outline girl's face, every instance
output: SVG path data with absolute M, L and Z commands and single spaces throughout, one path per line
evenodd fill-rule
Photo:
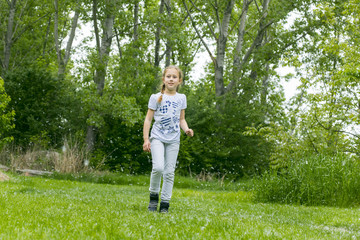
M 183 80 L 179 78 L 179 73 L 176 69 L 172 68 L 168 68 L 170 69 L 167 69 L 163 78 L 163 82 L 165 85 L 165 89 L 170 92 L 176 92 L 178 86 L 182 81 Z

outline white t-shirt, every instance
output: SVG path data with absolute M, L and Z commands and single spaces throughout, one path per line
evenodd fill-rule
M 181 110 L 186 109 L 187 105 L 186 95 L 178 93 L 172 96 L 164 94 L 161 103 L 158 103 L 158 100 L 162 93 L 158 93 L 156 94 L 152 94 L 149 100 L 148 108 L 155 111 L 154 116 L 155 122 L 152 127 L 150 139 L 154 138 L 159 140 L 165 143 L 172 143 L 180 141 L 180 116 Z

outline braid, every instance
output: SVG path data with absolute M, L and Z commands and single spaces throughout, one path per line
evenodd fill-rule
M 165 85 L 163 82 L 161 90 L 161 94 L 159 98 L 158 99 L 158 103 L 161 103 L 165 89 Z

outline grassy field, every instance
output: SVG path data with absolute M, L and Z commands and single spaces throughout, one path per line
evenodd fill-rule
M 122 185 L 93 183 L 68 180 L 61 180 L 33 177 L 14 176 L 10 181 L 0 183 L 0 239 L 178 239 L 360 239 L 360 208 L 350 208 L 312 207 L 256 203 L 252 201 L 252 193 L 248 191 L 210 190 L 209 187 L 199 188 L 180 188 L 175 186 L 169 214 L 151 213 L 147 211 L 148 197 L 147 183 Z

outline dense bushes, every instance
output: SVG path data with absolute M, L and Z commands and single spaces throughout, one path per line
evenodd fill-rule
M 134 174 L 143 174 L 151 171 L 151 155 L 142 151 L 142 144 L 143 140 L 142 131 L 143 117 L 134 119 L 134 124 L 127 124 L 127 120 L 121 111 L 117 114 L 107 105 L 95 106 L 96 100 L 90 102 L 85 86 L 79 87 L 77 81 L 59 81 L 55 75 L 45 69 L 30 66 L 30 68 L 9 72 L 6 78 L 7 90 L 12 99 L 8 106 L 17 112 L 15 120 L 16 128 L 10 133 L 15 139 L 15 145 L 23 147 L 25 152 L 30 146 L 37 145 L 45 150 L 52 149 L 58 149 L 63 146 L 65 137 L 74 137 L 80 144 L 84 142 L 87 118 L 91 109 L 97 108 L 97 115 L 101 120 L 101 124 L 97 121 L 98 125 L 96 137 L 96 143 L 90 159 L 90 166 L 97 169 L 115 171 Z M 254 101 L 250 104 L 240 96 L 218 99 L 211 94 L 211 83 L 197 86 L 186 85 L 180 90 L 188 96 L 188 107 L 186 111 L 186 118 L 190 127 L 194 129 L 196 135 L 192 138 L 182 136 L 177 172 L 183 175 L 189 175 L 208 174 L 219 177 L 229 176 L 233 179 L 249 175 L 256 175 L 267 169 L 269 156 L 272 146 L 264 140 L 263 136 L 247 136 L 243 134 L 247 126 L 257 125 L 263 121 L 264 114 L 260 102 Z M 124 106 L 128 112 L 137 111 L 145 115 L 147 108 L 147 102 L 152 90 L 144 87 L 147 91 L 142 95 L 137 95 L 136 102 L 129 104 L 123 103 L 122 99 L 113 100 L 120 106 Z M 125 89 L 124 86 L 109 88 L 105 92 L 118 97 L 118 89 Z M 129 93 L 137 90 L 138 86 L 128 89 Z
M 183 136 L 179 156 L 179 167 L 178 171 L 185 174 L 193 173 L 198 174 L 202 172 L 213 174 L 217 174 L 221 177 L 225 175 L 235 178 L 257 175 L 268 168 L 272 145 L 264 140 L 263 136 L 248 136 L 244 135 L 247 126 L 255 126 L 262 122 L 265 112 L 261 106 L 260 102 L 253 101 L 250 105 L 242 96 L 228 95 L 221 98 L 217 98 L 207 93 L 211 90 L 209 85 L 201 84 L 193 89 L 185 89 L 188 101 L 188 107 L 186 110 L 186 118 L 189 125 L 195 132 L 194 137 L 190 138 Z
M 5 86 L 8 94 L 11 98 L 9 104 L 9 108 L 13 109 L 16 113 L 15 120 L 15 127 L 10 133 L 14 138 L 14 144 L 25 147 L 32 143 L 38 144 L 45 148 L 62 145 L 64 137 L 80 127 L 79 121 L 82 121 L 79 117 L 80 102 L 75 100 L 73 94 L 75 89 L 70 89 L 65 81 L 60 81 L 50 72 L 40 67 L 32 66 L 25 67 L 8 73 L 5 80 Z
M 98 146 L 93 155 L 93 163 L 103 161 L 101 169 L 103 169 L 130 174 L 140 174 L 149 173 L 151 170 L 150 154 L 143 151 L 142 146 L 143 142 L 142 123 L 135 124 L 133 127 L 128 127 L 119 119 L 111 118 L 107 118 L 105 126 L 98 138 Z
M 256 200 L 266 202 L 274 202 L 292 204 L 317 205 L 340 206 L 351 206 L 360 204 L 360 162 L 344 154 L 337 154 L 332 156 L 322 155 L 315 155 L 295 161 L 291 162 L 286 170 L 280 172 L 267 172 L 258 181 L 255 185 L 256 191 Z

